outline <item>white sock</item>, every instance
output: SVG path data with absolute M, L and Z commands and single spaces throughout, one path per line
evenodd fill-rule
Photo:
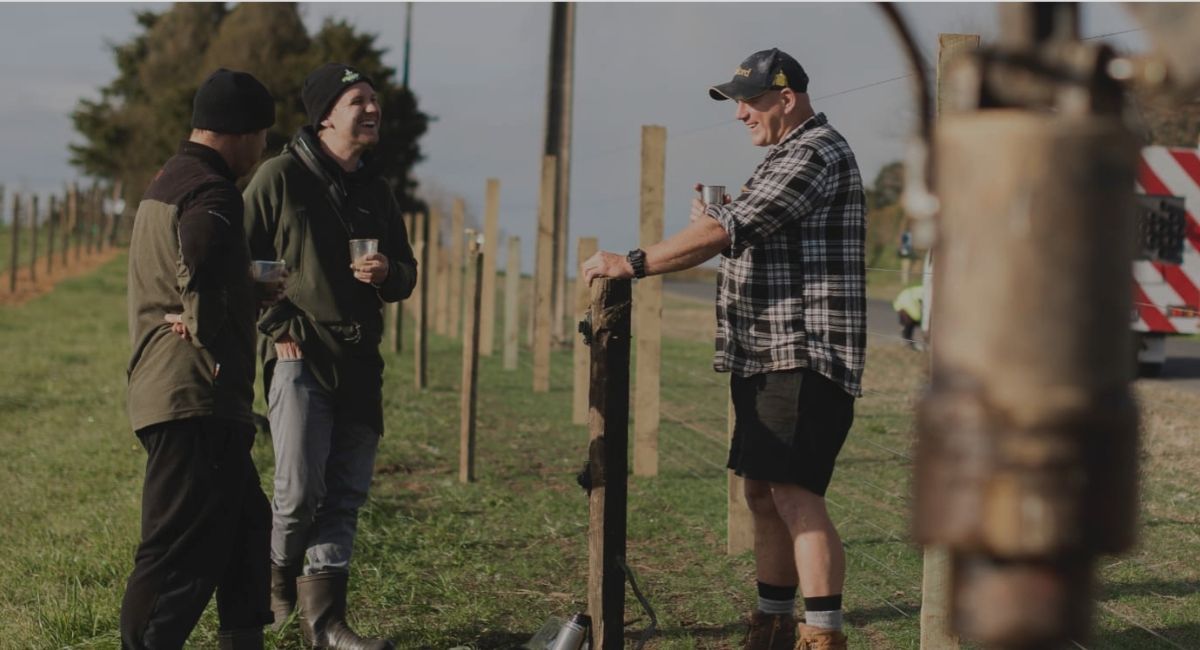
M 758 596 L 758 610 L 763 613 L 773 615 L 786 614 L 790 615 L 794 613 L 795 607 L 795 599 L 783 600 L 774 600 Z
M 842 609 L 829 611 L 807 611 L 805 614 L 805 621 L 807 625 L 818 628 L 834 630 L 841 630 L 843 625 Z

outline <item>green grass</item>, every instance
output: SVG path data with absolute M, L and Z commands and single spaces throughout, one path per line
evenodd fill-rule
M 585 607 L 587 577 L 587 499 L 573 478 L 585 459 L 586 429 L 571 423 L 570 351 L 555 352 L 550 393 L 533 395 L 528 349 L 515 372 L 502 370 L 500 352 L 480 365 L 477 483 L 457 482 L 460 346 L 437 335 L 430 342 L 430 386 L 421 394 L 411 388 L 411 322 L 405 322 L 405 352 L 389 359 L 385 379 L 387 433 L 382 440 L 371 498 L 361 515 L 351 592 L 352 621 L 361 631 L 391 635 L 405 648 L 508 648 L 527 640 L 549 616 L 564 617 Z M 137 538 L 143 455 L 123 412 L 127 348 L 123 256 L 90 276 L 64 282 L 51 294 L 0 312 L 0 465 L 5 479 L 0 517 L 0 648 L 114 648 L 119 604 Z M 649 648 L 738 648 L 742 632 L 738 619 L 753 606 L 753 558 L 725 556 L 725 473 L 726 383 L 709 368 L 711 344 L 695 334 L 664 340 L 659 477 L 630 479 L 628 562 L 659 617 L 659 631 Z M 894 345 L 871 348 L 864 397 L 828 498 L 848 550 L 847 619 L 854 647 L 916 648 L 919 637 L 921 554 L 907 539 L 910 411 L 924 381 L 926 358 Z M 1188 396 L 1143 392 L 1145 441 L 1142 533 L 1139 548 L 1124 558 L 1103 558 L 1097 638 L 1087 648 L 1170 648 L 1155 633 L 1182 647 L 1200 647 L 1200 494 L 1197 485 L 1196 401 Z M 673 319 L 711 317 L 711 307 L 671 302 L 666 310 L 669 334 L 692 331 L 671 326 Z M 191 648 L 215 647 L 216 619 L 211 606 L 190 641 Z M 254 454 L 268 492 L 272 467 L 269 438 L 260 435 Z M 630 593 L 625 617 L 633 634 L 648 622 Z M 294 626 L 268 646 L 301 648 Z

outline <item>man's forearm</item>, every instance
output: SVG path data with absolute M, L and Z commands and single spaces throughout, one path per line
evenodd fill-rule
M 731 244 L 728 234 L 718 222 L 709 216 L 692 222 L 682 230 L 668 238 L 646 248 L 646 275 L 659 275 L 694 267 L 712 258 Z

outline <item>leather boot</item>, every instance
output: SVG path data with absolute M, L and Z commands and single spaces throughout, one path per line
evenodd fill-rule
M 223 631 L 218 631 L 218 641 L 220 650 L 263 650 L 263 632 L 262 628 L 250 628 L 241 630 Z
M 294 565 L 277 566 L 272 562 L 271 567 L 270 608 L 274 616 L 274 622 L 271 627 L 274 632 L 280 631 L 296 606 L 296 580 L 301 575 L 302 564 Z
M 348 574 L 341 572 L 324 572 L 298 578 L 296 582 L 298 602 L 300 613 L 300 626 L 305 638 L 313 648 L 327 648 L 331 650 L 393 650 L 395 646 L 390 640 L 361 637 L 348 626 L 345 617 Z
M 742 646 L 743 650 L 792 650 L 795 644 L 796 634 L 795 620 L 793 616 L 788 614 L 766 614 L 756 610 L 751 614 L 748 631 Z
M 798 637 L 796 650 L 847 650 L 847 638 L 842 631 L 815 627 L 800 623 L 798 627 Z

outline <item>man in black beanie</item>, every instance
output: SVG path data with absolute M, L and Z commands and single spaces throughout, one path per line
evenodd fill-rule
M 310 122 L 299 131 L 282 154 L 263 163 L 245 191 L 245 227 L 254 257 L 283 260 L 304 280 L 287 286 L 286 298 L 260 316 L 264 374 L 275 459 L 271 556 L 271 607 L 279 628 L 298 607 L 302 632 L 314 647 L 358 650 L 391 648 L 389 641 L 361 637 L 346 624 L 348 577 L 359 508 L 365 504 L 382 427 L 382 303 L 406 299 L 415 285 L 417 269 L 394 194 L 369 160 L 369 149 L 378 142 L 382 113 L 372 80 L 348 65 L 332 63 L 318 67 L 306 78 L 301 95 Z M 350 259 L 350 240 L 375 239 L 378 251 Z
M 183 646 L 215 590 L 221 649 L 260 650 L 263 642 L 262 626 L 271 622 L 268 566 L 270 510 L 250 454 L 254 436 L 251 414 L 255 368 L 256 310 L 279 296 L 256 296 L 242 223 L 243 201 L 233 181 L 249 172 L 263 154 L 267 130 L 274 122 L 274 101 L 265 87 L 248 73 L 219 69 L 203 82 L 195 95 L 190 135 L 156 175 L 139 204 L 130 245 L 127 299 L 132 356 L 128 366 L 128 409 L 133 429 L 148 453 L 142 500 L 141 537 L 119 615 L 123 649 L 169 649 Z

